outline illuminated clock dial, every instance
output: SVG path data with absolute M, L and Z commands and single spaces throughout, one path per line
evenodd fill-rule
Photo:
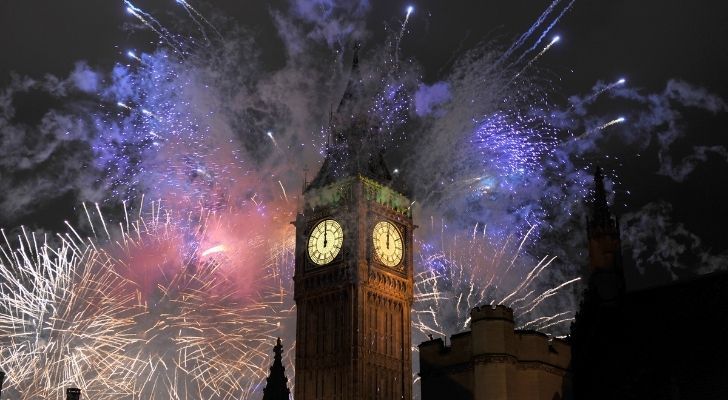
M 373 231 L 373 243 L 375 253 L 381 263 L 389 267 L 393 267 L 399 265 L 403 258 L 404 248 L 402 237 L 397 227 L 392 223 L 385 221 L 381 221 L 376 224 Z
M 333 219 L 327 219 L 318 223 L 311 232 L 308 241 L 308 253 L 311 260 L 318 265 L 324 265 L 330 263 L 339 253 L 343 243 L 343 231 L 341 225 Z

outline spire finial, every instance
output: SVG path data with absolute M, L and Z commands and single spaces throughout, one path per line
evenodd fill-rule
M 330 104 L 329 120 L 328 122 L 326 140 L 326 148 L 327 152 L 328 152 L 335 139 L 333 136 L 333 114 L 334 116 L 333 108 L 333 104 Z
M 592 213 L 593 223 L 600 225 L 605 226 L 611 217 L 607 201 L 606 190 L 605 190 L 603 173 L 601 167 L 596 166 L 594 174 L 594 195 L 592 207 Z
M 348 79 L 347 85 L 345 91 L 337 109 L 337 114 L 341 111 L 347 103 L 354 101 L 354 98 L 361 94 L 363 90 L 360 85 L 362 85 L 359 70 L 359 50 L 361 46 L 360 42 L 356 41 L 353 47 L 354 52 L 352 60 L 351 70 Z
M 304 175 L 303 177 L 302 194 L 305 193 L 306 189 L 308 185 L 308 176 L 307 178 L 308 168 L 306 164 L 305 163 L 303 170 Z
M 4 382 L 5 378 L 5 373 L 2 371 L 0 371 L 0 395 L 1 395 Z
M 353 56 L 352 65 L 352 71 L 356 69 L 358 69 L 359 57 L 359 51 L 361 47 L 361 42 L 357 41 L 355 41 L 353 47 L 354 52 Z

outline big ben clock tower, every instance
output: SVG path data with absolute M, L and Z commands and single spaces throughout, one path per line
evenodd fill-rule
M 296 247 L 294 296 L 297 308 L 295 400 L 396 399 L 411 399 L 412 385 L 410 315 L 413 293 L 413 224 L 409 200 L 392 188 L 392 177 L 373 138 L 376 133 L 376 121 L 357 105 L 361 83 L 355 54 L 350 80 L 332 123 L 332 134 L 323 165 L 315 178 L 304 190 L 304 204 L 296 219 Z

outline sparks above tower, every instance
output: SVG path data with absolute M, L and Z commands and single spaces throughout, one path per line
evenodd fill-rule
M 410 399 L 412 390 L 410 313 L 413 295 L 413 225 L 409 199 L 392 188 L 392 177 L 384 161 L 378 139 L 377 121 L 362 104 L 363 86 L 358 67 L 357 46 L 346 91 L 332 119 L 325 160 L 315 179 L 304 187 L 303 205 L 296 219 L 296 250 L 294 295 L 297 307 L 295 398 L 304 400 L 327 399 Z

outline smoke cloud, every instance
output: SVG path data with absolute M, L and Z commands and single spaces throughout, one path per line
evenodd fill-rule
M 665 202 L 654 202 L 646 205 L 637 211 L 625 214 L 621 219 L 622 223 L 622 237 L 625 244 L 625 248 L 631 256 L 640 272 L 644 274 L 655 268 L 668 272 L 673 279 L 696 274 L 702 274 L 725 269 L 728 264 L 728 254 L 715 254 L 705 247 L 699 237 L 687 229 L 684 224 L 672 219 L 672 206 Z

